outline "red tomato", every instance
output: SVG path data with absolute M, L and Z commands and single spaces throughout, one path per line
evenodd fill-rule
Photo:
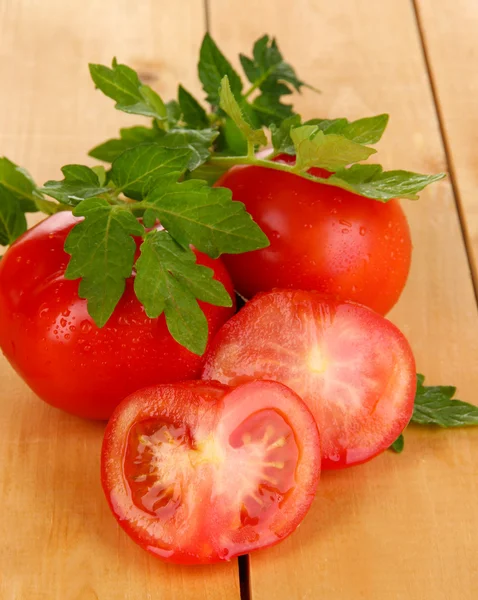
M 252 382 L 232 390 L 218 383 L 195 381 L 154 387 L 138 391 L 119 405 L 107 426 L 102 453 L 102 483 L 110 507 L 123 529 L 143 548 L 167 561 L 188 564 L 208 563 L 231 559 L 236 556 L 277 543 L 292 532 L 304 517 L 314 497 L 320 473 L 320 443 L 316 423 L 306 406 L 294 392 L 277 382 Z
M 237 291 L 247 299 L 262 291 L 267 291 L 277 287 L 320 291 L 331 295 L 340 300 L 351 300 L 367 305 L 382 314 L 387 313 L 397 301 L 407 280 L 411 258 L 411 240 L 406 218 L 397 200 L 384 203 L 366 198 L 329 185 L 310 181 L 293 174 L 255 166 L 235 166 L 222 176 L 215 185 L 231 189 L 235 200 L 243 202 L 249 212 L 270 239 L 270 247 L 238 255 L 224 255 L 223 259 L 229 271 Z M 293 162 L 295 158 L 282 155 L 275 159 L 280 162 Z M 317 173 L 323 177 L 329 176 L 327 172 Z
M 352 303 L 339 303 L 326 298 L 315 292 L 276 290 L 257 296 L 221 328 L 214 340 L 206 359 L 203 377 L 234 385 L 253 379 L 269 379 L 281 382 L 295 391 L 307 404 L 317 421 L 322 440 L 322 467 L 328 469 L 345 467 L 365 462 L 390 446 L 409 422 L 412 414 L 416 386 L 414 358 L 407 340 L 393 324 L 368 308 Z
M 116 405 L 127 395 L 143 386 L 193 378 L 199 375 L 204 360 L 173 341 L 167 329 L 164 316 L 154 319 L 148 318 L 134 293 L 132 277 L 127 280 L 125 293 L 107 324 L 101 330 L 96 326 L 87 311 L 86 301 L 78 296 L 79 281 L 68 281 L 63 277 L 70 257 L 63 249 L 66 237 L 76 221 L 70 212 L 61 212 L 47 219 L 26 233 L 9 249 L 0 263 L 0 346 L 10 363 L 36 394 L 52 405 L 83 417 L 107 420 Z M 210 338 L 235 310 L 199 303 L 208 318 Z M 196 252 L 199 263 L 214 269 L 216 278 L 223 283 L 232 295 L 232 284 L 222 261 L 209 259 L 206 255 Z

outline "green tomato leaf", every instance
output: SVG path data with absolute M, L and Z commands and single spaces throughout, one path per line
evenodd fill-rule
M 105 95 L 116 101 L 115 108 L 128 113 L 141 115 L 151 117 L 163 121 L 167 119 L 167 110 L 165 104 L 157 93 L 148 86 L 142 84 L 136 72 L 128 66 L 117 63 L 114 58 L 112 68 L 97 64 L 90 64 L 89 67 L 91 76 L 97 88 L 101 90 Z
M 342 132 L 349 122 L 346 118 L 328 119 L 324 119 L 314 118 L 316 119 L 311 119 L 305 122 L 304 125 L 309 125 L 318 127 L 322 131 L 327 134 L 335 133 L 339 134 Z
M 73 280 L 80 278 L 79 296 L 88 300 L 88 312 L 99 327 L 105 325 L 125 290 L 125 279 L 131 276 L 136 246 L 133 236 L 142 236 L 145 229 L 130 212 L 119 206 L 111 206 L 105 199 L 91 198 L 85 200 L 74 209 L 73 215 L 86 217 L 72 229 L 65 242 L 65 251 L 72 256 L 65 274 L 65 278 Z
M 92 171 L 97 175 L 99 184 L 100 186 L 104 186 L 106 184 L 107 180 L 107 173 L 105 167 L 101 165 L 97 165 L 97 166 L 92 167 Z
M 87 166 L 73 164 L 62 167 L 62 172 L 64 176 L 64 180 L 58 181 L 50 180 L 45 183 L 41 191 L 64 204 L 75 206 L 85 199 L 97 196 L 103 193 L 111 191 L 109 187 L 101 186 L 97 173 Z
M 282 121 L 292 116 L 293 114 L 293 109 L 291 105 L 283 104 L 278 96 L 265 94 L 261 94 L 253 102 L 252 106 L 261 124 L 269 127 L 271 124 L 280 125 Z
M 355 142 L 361 144 L 375 144 L 380 140 L 385 130 L 389 120 L 389 114 L 382 114 L 373 117 L 363 118 L 347 124 L 342 133 L 342 135 Z
M 376 116 L 361 119 L 351 122 L 344 118 L 330 120 L 328 119 L 313 119 L 306 122 L 305 125 L 316 125 L 322 131 L 327 134 L 338 134 L 342 135 L 348 139 L 360 144 L 375 144 L 380 140 L 388 123 L 389 118 L 389 114 L 381 114 Z
M 478 425 L 478 406 L 473 405 L 453 398 L 457 389 L 452 386 L 424 386 L 424 376 L 418 373 L 417 378 L 417 388 L 413 413 L 411 422 L 423 425 L 436 425 L 445 428 L 469 426 L 474 426 Z
M 326 135 L 314 125 L 304 125 L 290 130 L 290 135 L 295 148 L 296 160 L 296 165 L 295 169 L 298 171 L 305 171 L 313 166 L 324 168 L 333 171 L 352 163 L 367 159 L 372 154 L 376 152 L 375 150 L 349 140 L 343 136 L 335 134 Z
M 92 157 L 96 159 L 111 163 L 124 151 L 144 143 L 159 140 L 164 134 L 161 130 L 140 126 L 120 129 L 120 138 L 108 140 L 92 149 L 88 154 Z
M 228 156 L 245 156 L 248 152 L 248 146 L 246 138 L 231 118 L 226 115 L 225 119 L 220 131 L 220 135 L 215 142 L 215 152 L 218 154 Z
M 444 178 L 447 174 L 426 175 L 405 171 L 384 171 L 380 165 L 354 165 L 348 168 L 340 169 L 331 177 L 326 182 L 366 197 L 385 202 L 393 198 L 418 199 L 417 193 L 422 190 L 428 185 Z
M 242 203 L 232 201 L 232 192 L 225 188 L 210 188 L 205 181 L 193 179 L 180 183 L 175 182 L 172 176 L 168 181 L 164 177 L 141 204 L 146 210 L 144 214 L 144 222 L 147 227 L 152 226 L 157 218 L 168 231 L 169 231 L 176 241 L 186 248 L 191 244 L 201 251 L 214 258 L 223 253 L 240 253 L 265 247 L 269 245 L 268 239 L 246 211 Z
M 0 158 L 0 184 L 11 192 L 20 204 L 21 211 L 31 213 L 38 211 L 36 200 L 42 197 L 29 173 L 24 169 L 20 167 L 5 157 Z
M 14 242 L 20 235 L 26 231 L 27 225 L 21 202 L 16 194 L 2 184 L 0 184 L 0 244 L 5 246 Z
M 401 453 L 403 451 L 404 447 L 404 438 L 403 434 L 400 434 L 398 438 L 393 443 L 390 447 L 390 449 L 397 453 Z
M 164 311 L 168 328 L 174 339 L 194 353 L 202 355 L 206 347 L 208 335 L 207 321 L 197 302 L 197 299 L 219 306 L 232 306 L 232 299 L 222 284 L 213 278 L 214 273 L 211 269 L 197 264 L 195 255 L 190 248 L 184 248 L 175 242 L 168 232 L 155 230 L 147 234 L 141 247 L 141 254 L 136 263 L 135 293 L 145 308 L 146 314 L 151 318 L 156 318 Z
M 181 118 L 181 108 L 179 104 L 176 100 L 172 100 L 166 103 L 166 109 L 168 121 L 169 125 L 172 127 L 176 126 L 178 122 Z
M 207 95 L 206 101 L 213 106 L 219 106 L 219 94 L 218 90 L 225 75 L 228 77 L 231 90 L 234 95 L 240 96 L 243 86 L 240 77 L 229 62 L 221 52 L 209 34 L 207 32 L 201 45 L 200 54 L 200 58 L 198 66 L 198 70 L 199 78 Z
M 293 112 L 292 106 L 281 102 L 281 96 L 290 95 L 294 90 L 300 91 L 303 86 L 310 87 L 299 79 L 293 68 L 284 59 L 275 40 L 266 35 L 255 42 L 253 49 L 253 59 L 240 54 L 241 64 L 247 77 L 252 84 L 252 89 L 246 94 L 247 98 L 253 90 L 257 89 L 261 92 L 253 101 L 252 106 L 261 125 L 269 126 L 273 124 L 279 127 L 282 121 L 292 116 Z
M 261 69 L 254 61 L 243 54 L 239 54 L 241 65 L 248 80 L 253 84 L 259 80 L 261 76 Z
M 188 172 L 185 177 L 187 179 L 196 179 L 205 181 L 211 186 L 219 180 L 220 178 L 229 168 L 228 166 L 217 165 L 209 163 L 205 163 L 196 169 L 192 172 Z
M 232 92 L 227 75 L 222 79 L 219 93 L 220 99 L 219 104 L 220 108 L 230 117 L 249 143 L 256 145 L 267 145 L 267 139 L 262 129 L 254 130 L 251 126 L 245 119 L 242 113 L 241 109 Z
M 179 85 L 178 92 L 178 101 L 184 122 L 190 127 L 194 129 L 200 129 L 209 127 L 209 121 L 205 110 L 199 103 L 183 86 Z
M 301 119 L 300 115 L 294 115 L 281 122 L 282 123 L 278 126 L 272 123 L 270 127 L 272 143 L 275 151 L 278 153 L 285 153 L 291 155 L 295 155 L 295 147 L 290 134 L 291 129 L 301 126 Z
M 288 83 L 294 89 L 298 91 L 304 86 L 310 87 L 298 78 L 297 74 L 290 64 L 285 61 L 278 47 L 276 40 L 265 35 L 255 42 L 253 49 L 253 59 L 249 58 L 241 54 L 240 56 L 241 64 L 247 77 L 252 84 L 267 94 L 278 96 L 291 93 L 291 89 L 283 84 Z
M 167 148 L 159 143 L 148 143 L 137 146 L 125 151 L 113 161 L 110 176 L 111 181 L 117 186 L 117 190 L 122 192 L 129 197 L 140 200 L 146 196 L 160 178 L 173 173 L 176 179 L 186 170 L 191 158 L 191 150 L 187 148 L 179 148 L 175 149 Z
M 219 136 L 219 131 L 212 129 L 202 129 L 200 130 L 181 128 L 171 130 L 162 137 L 158 142 L 163 147 L 175 149 L 186 149 L 190 151 L 190 159 L 187 168 L 192 171 L 207 161 L 210 156 L 210 149 L 214 141 Z

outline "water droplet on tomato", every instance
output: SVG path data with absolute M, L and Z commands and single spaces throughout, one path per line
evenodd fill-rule
M 351 228 L 352 227 L 352 223 L 348 222 L 350 221 L 344 220 L 343 219 L 339 221 L 340 224 L 347 227 Z
M 67 323 L 66 319 L 62 318 L 61 320 L 60 318 L 60 324 L 62 328 L 66 327 Z
M 71 337 L 72 336 L 68 333 L 64 335 L 64 339 L 67 340 L 69 340 Z
M 62 312 L 62 315 L 66 317 L 70 316 L 71 312 L 69 309 L 67 309 Z
M 73 332 L 76 330 L 76 327 L 73 325 L 70 325 L 69 329 L 72 333 Z
M 340 231 L 344 234 L 348 234 L 350 231 L 350 229 L 344 228 Z
M 85 320 L 81 322 L 80 327 L 81 331 L 85 333 L 87 333 L 91 331 L 92 327 L 91 323 L 89 321 Z
M 362 226 L 361 228 L 360 226 L 359 233 L 361 236 L 365 236 L 366 232 L 366 231 L 365 227 Z

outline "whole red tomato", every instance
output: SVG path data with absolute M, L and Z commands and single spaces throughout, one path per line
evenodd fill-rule
M 276 287 L 318 291 L 329 294 L 340 300 L 351 300 L 365 305 L 382 314 L 387 313 L 397 301 L 405 285 L 410 267 L 412 245 L 407 220 L 397 200 L 384 203 L 357 195 L 333 186 L 311 181 L 293 174 L 256 166 L 234 166 L 215 184 L 232 190 L 234 200 L 244 202 L 247 210 L 270 239 L 270 247 L 238 255 L 225 255 L 223 258 L 237 291 L 248 299 L 261 291 L 268 291 Z M 280 162 L 291 162 L 291 158 L 277 157 Z M 313 173 L 327 178 L 329 172 Z
M 70 257 L 63 248 L 67 235 L 77 221 L 70 212 L 61 212 L 47 219 L 29 231 L 13 244 L 0 262 L 0 346 L 10 363 L 35 393 L 52 405 L 85 418 L 108 419 L 117 404 L 129 394 L 145 386 L 195 378 L 199 375 L 204 360 L 176 342 L 168 332 L 164 315 L 156 319 L 149 319 L 134 293 L 132 277 L 127 280 L 124 295 L 104 328 L 98 328 L 88 314 L 86 301 L 78 296 L 79 280 L 71 281 L 64 279 L 64 273 Z M 235 308 L 218 307 L 199 302 L 208 320 L 210 338 L 233 313 Z M 196 251 L 197 262 L 213 269 L 217 280 L 221 281 L 232 296 L 233 290 L 229 276 L 222 263 Z

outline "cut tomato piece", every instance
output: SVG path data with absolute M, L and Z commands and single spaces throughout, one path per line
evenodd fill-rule
M 304 400 L 317 420 L 322 440 L 322 469 L 339 468 L 365 462 L 387 448 L 399 435 L 411 418 L 416 385 L 414 358 L 407 340 L 392 323 L 366 307 L 352 303 L 340 303 L 323 297 L 320 293 L 286 290 L 276 290 L 257 296 L 219 330 L 207 355 L 203 377 L 232 385 L 255 379 L 277 380 L 290 387 Z
M 248 383 L 233 389 L 218 383 L 190 382 L 152 387 L 133 394 L 117 408 L 107 427 L 102 454 L 102 483 L 110 507 L 124 530 L 145 549 L 167 561 L 189 564 L 209 563 L 224 560 L 276 543 L 291 533 L 304 517 L 314 497 L 320 473 L 320 443 L 316 422 L 304 403 L 295 393 L 280 383 L 260 381 Z

